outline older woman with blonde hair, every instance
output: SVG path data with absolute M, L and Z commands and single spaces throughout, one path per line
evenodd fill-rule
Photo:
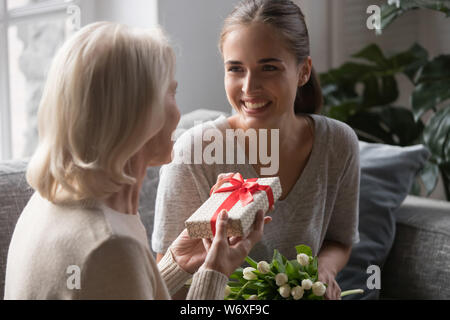
M 223 211 L 217 222 L 217 234 L 213 240 L 190 239 L 185 230 L 179 235 L 158 265 L 151 253 L 146 233 L 138 212 L 139 192 L 146 174 L 146 168 L 170 162 L 173 144 L 171 137 L 180 117 L 175 98 L 176 82 L 174 78 L 175 61 L 173 52 L 161 29 L 144 30 L 106 22 L 100 22 L 85 27 L 64 45 L 53 62 L 39 109 L 39 145 L 27 169 L 27 180 L 36 191 L 23 211 L 16 226 L 9 249 L 6 274 L 5 299 L 168 299 L 194 274 L 188 299 L 222 299 L 227 278 L 241 263 L 255 243 L 261 238 L 264 222 L 271 221 L 259 212 L 253 230 L 247 238 L 230 240 L 226 238 L 227 213 Z

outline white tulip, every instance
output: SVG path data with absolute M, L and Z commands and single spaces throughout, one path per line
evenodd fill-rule
M 256 269 L 252 267 L 248 267 L 243 270 L 243 278 L 246 280 L 253 280 L 257 279 L 257 275 L 252 272 L 257 270 Z
M 293 288 L 292 287 L 291 294 L 292 295 L 294 300 L 299 300 L 303 297 L 304 293 L 304 289 L 300 286 L 297 286 Z
M 313 284 L 311 280 L 309 279 L 306 279 L 302 280 L 302 281 L 301 285 L 304 290 L 309 290 L 311 289 Z
M 227 297 L 229 296 L 231 292 L 231 288 L 227 285 L 226 285 L 224 293 L 224 296 Z
M 302 266 L 307 266 L 309 263 L 309 256 L 303 253 L 301 253 L 297 255 L 297 259 L 298 263 Z
M 284 273 L 278 273 L 275 277 L 276 284 L 280 287 L 284 285 L 288 282 L 288 276 Z
M 289 285 L 287 284 L 285 284 L 281 286 L 278 290 L 280 294 L 283 298 L 287 298 L 289 297 L 291 293 L 291 289 Z
M 258 296 L 256 295 L 252 295 L 248 297 L 247 300 L 258 300 Z
M 265 274 L 269 273 L 270 269 L 270 266 L 268 262 L 264 261 L 260 261 L 257 265 L 257 269 L 260 273 Z
M 324 284 L 322 282 L 318 281 L 312 285 L 312 291 L 314 295 L 319 296 L 323 296 L 325 294 L 326 288 Z

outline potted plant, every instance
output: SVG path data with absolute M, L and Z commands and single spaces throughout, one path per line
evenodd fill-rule
M 358 62 L 348 62 L 337 68 L 320 75 L 324 99 L 324 109 L 326 115 L 349 124 L 355 131 L 362 141 L 381 143 L 403 146 L 422 144 L 427 146 L 432 155 L 428 162 L 417 178 L 411 193 L 420 195 L 419 179 L 423 182 L 428 197 L 436 187 L 440 174 L 443 180 L 446 197 L 450 202 L 450 103 L 450 54 L 440 55 L 431 59 L 426 49 L 417 44 L 403 52 L 387 57 L 376 44 L 371 44 L 351 56 L 359 60 Z M 387 26 L 396 18 L 408 11 L 423 8 L 438 10 L 450 15 L 450 1 L 417 1 L 402 2 L 399 6 L 385 4 L 381 9 L 382 28 Z M 414 87 L 410 97 L 411 108 L 395 105 L 399 95 L 396 75 L 404 74 Z

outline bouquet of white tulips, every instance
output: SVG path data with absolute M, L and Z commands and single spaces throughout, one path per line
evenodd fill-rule
M 247 256 L 246 260 L 251 267 L 239 268 L 229 277 L 231 279 L 226 288 L 225 295 L 225 300 L 278 300 L 282 299 L 295 300 L 323 300 L 327 288 L 327 284 L 318 281 L 318 257 L 313 257 L 311 248 L 305 245 L 296 245 L 297 256 L 297 260 L 288 260 L 276 250 L 274 250 L 274 255 L 271 263 L 264 261 L 257 262 Z M 362 293 L 363 291 L 358 289 L 342 292 L 341 296 L 357 293 Z

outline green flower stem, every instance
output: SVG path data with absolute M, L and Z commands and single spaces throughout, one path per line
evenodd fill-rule
M 251 282 L 249 281 L 245 283 L 240 290 L 237 295 L 236 299 L 240 298 L 247 286 L 247 285 Z
M 342 297 L 353 294 L 360 294 L 364 293 L 364 290 L 360 289 L 356 289 L 352 290 L 349 290 L 341 292 L 341 297 Z
M 249 265 L 255 268 L 256 268 L 257 264 L 257 262 L 253 260 L 253 259 L 248 256 L 245 259 L 246 262 L 250 264 Z

